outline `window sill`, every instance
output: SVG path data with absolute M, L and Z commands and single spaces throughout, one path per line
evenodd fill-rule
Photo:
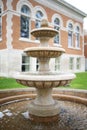
M 74 49 L 79 50 L 80 50 L 82 49 L 78 47 L 77 49 L 77 47 Z
M 0 38 L 0 43 L 2 40 L 2 38 Z
M 71 47 L 67 47 L 70 49 L 77 50 L 81 50 L 81 48 Z
M 40 43 L 40 41 L 38 40 L 33 40 L 26 38 L 19 38 L 20 41 L 28 42 L 31 43 L 29 42 L 36 43 Z
M 58 47 L 62 47 L 62 45 L 54 43 L 54 46 Z

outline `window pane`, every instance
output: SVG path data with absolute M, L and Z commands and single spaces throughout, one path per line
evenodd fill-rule
M 25 5 L 23 5 L 21 9 L 21 12 L 25 14 L 29 15 L 30 13 L 29 7 Z
M 40 27 L 41 23 L 39 20 L 36 20 L 35 27 L 38 28 Z
M 55 69 L 56 71 L 60 70 L 60 58 L 56 58 L 55 61 Z
M 80 69 L 80 58 L 77 58 L 77 62 L 76 67 L 78 69 Z
M 79 47 L 79 35 L 80 34 L 76 33 L 76 47 Z
M 30 62 L 30 58 L 27 56 L 23 56 L 22 59 L 22 63 L 29 63 Z
M 72 47 L 72 32 L 70 30 L 68 33 L 68 46 L 71 47 Z
M 22 65 L 22 72 L 24 72 L 29 71 L 30 67 L 29 65 Z
M 78 26 L 76 28 L 76 32 L 79 32 L 80 30 Z
M 76 31 L 75 35 L 76 41 L 75 39 L 76 47 L 79 48 L 80 46 L 80 31 L 79 33 L 80 30 L 78 26 L 77 26 L 75 31 Z
M 73 29 L 73 27 L 72 23 L 69 23 L 68 25 L 68 29 L 71 29 L 69 30 Z
M 37 11 L 36 14 L 36 18 L 41 19 L 43 17 L 43 13 L 41 11 Z
M 54 23 L 54 29 L 58 30 L 58 34 L 54 37 L 54 43 L 60 44 L 59 43 L 59 36 L 60 24 L 60 20 L 57 18 L 55 18 Z
M 74 58 L 70 58 L 69 61 L 69 66 L 70 70 L 73 70 L 74 64 Z
M 39 62 L 37 58 L 36 63 L 36 70 L 38 71 L 39 66 Z
M 59 43 L 59 35 L 56 35 L 54 39 L 54 43 L 60 44 Z
M 36 18 L 35 27 L 38 28 L 41 26 L 41 20 L 43 17 L 43 13 L 41 11 L 37 11 L 36 14 Z
M 29 18 L 24 16 L 21 16 L 21 37 L 24 37 L 29 38 Z
M 60 25 L 60 21 L 57 17 L 54 21 L 54 24 L 59 25 Z
M 30 69 L 30 57 L 26 56 L 22 56 L 22 71 L 29 71 Z

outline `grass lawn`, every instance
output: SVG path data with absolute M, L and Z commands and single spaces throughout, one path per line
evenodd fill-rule
M 22 85 L 17 83 L 15 79 L 10 78 L 6 78 L 2 77 L 4 78 L 0 78 L 0 89 L 6 89 L 19 88 L 24 88 L 26 86 L 22 86 Z
M 84 73 L 76 73 L 76 78 L 73 80 L 72 81 L 69 87 L 68 88 L 82 89 L 86 89 L 87 91 L 87 72 L 82 72 Z M 17 83 L 15 79 L 9 78 L 0 78 L 0 89 L 6 89 L 19 88 L 28 88 Z M 66 88 L 67 88 L 67 87 L 66 86 Z
M 76 78 L 73 80 L 72 81 L 70 85 L 70 88 L 82 89 L 86 89 L 87 91 L 87 72 L 82 72 L 84 73 L 76 73 Z

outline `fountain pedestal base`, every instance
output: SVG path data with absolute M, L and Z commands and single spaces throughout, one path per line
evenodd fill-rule
M 41 117 L 30 114 L 29 113 L 30 120 L 34 122 L 38 122 L 42 123 L 40 122 L 46 123 L 51 122 L 49 123 L 56 121 L 54 122 L 58 121 L 59 117 L 58 119 L 58 114 L 54 116 L 45 117 Z
M 58 106 L 58 100 L 57 102 L 55 99 L 54 104 L 50 105 L 38 105 L 36 104 L 32 101 L 29 105 L 29 112 L 30 116 L 29 114 L 31 120 L 43 122 L 44 121 L 45 122 L 49 120 L 49 122 L 54 120 L 58 119 L 58 115 L 59 111 Z

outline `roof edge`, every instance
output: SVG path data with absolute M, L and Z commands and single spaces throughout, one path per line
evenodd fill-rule
M 71 9 L 76 12 L 83 16 L 83 17 L 87 17 L 87 14 L 74 6 L 70 4 L 64 0 L 54 0 L 58 2 L 59 2 L 70 9 Z

